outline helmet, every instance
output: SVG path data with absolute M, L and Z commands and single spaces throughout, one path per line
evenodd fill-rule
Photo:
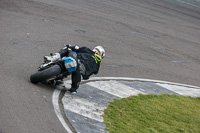
M 105 51 L 103 47 L 101 46 L 97 46 L 92 50 L 103 58 L 105 57 Z

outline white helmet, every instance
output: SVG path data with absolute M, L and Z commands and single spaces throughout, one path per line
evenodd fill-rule
M 101 46 L 97 46 L 92 50 L 103 58 L 105 57 L 105 51 L 103 47 Z

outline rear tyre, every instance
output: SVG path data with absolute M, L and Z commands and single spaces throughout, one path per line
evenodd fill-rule
M 61 73 L 61 69 L 59 65 L 55 65 L 51 67 L 42 71 L 39 71 L 34 74 L 31 75 L 30 79 L 32 83 L 36 84 L 43 81 L 53 77 Z

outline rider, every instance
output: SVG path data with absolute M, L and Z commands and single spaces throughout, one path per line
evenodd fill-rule
M 71 77 L 72 82 L 71 87 L 69 91 L 72 93 L 76 93 L 76 91 L 78 88 L 81 81 L 81 75 L 84 80 L 90 79 L 88 78 L 93 74 L 97 74 L 99 70 L 101 61 L 105 56 L 105 51 L 103 47 L 101 46 L 97 46 L 92 50 L 86 47 L 83 47 L 75 46 L 68 45 L 62 49 L 57 53 L 51 56 L 45 56 L 44 58 L 48 61 L 54 61 L 66 56 L 70 56 L 74 58 L 77 63 L 77 67 L 76 71 L 73 71 L 72 74 L 72 79 Z M 75 51 L 76 53 L 72 52 Z M 78 55 L 75 55 L 76 54 Z

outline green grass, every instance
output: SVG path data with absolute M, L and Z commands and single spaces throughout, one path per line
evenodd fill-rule
M 171 95 L 166 94 L 158 95 L 141 95 L 141 94 L 137 96 L 133 96 L 119 100 L 116 100 L 110 104 L 104 112 L 104 122 L 106 125 L 106 129 L 112 133 L 200 133 L 200 98 L 195 98 L 183 96 Z

